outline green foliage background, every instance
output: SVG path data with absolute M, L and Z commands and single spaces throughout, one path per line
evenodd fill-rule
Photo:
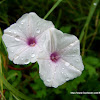
M 70 92 L 100 92 L 100 4 L 99 0 L 59 0 L 61 1 L 54 10 L 52 9 L 50 14 L 46 19 L 52 21 L 56 27 L 66 33 L 73 34 L 77 36 L 80 40 L 81 48 L 81 53 L 83 60 L 84 66 L 85 68 L 81 76 L 77 78 L 67 82 L 57 88 L 52 88 L 46 87 L 41 79 L 40 79 L 38 71 L 39 71 L 38 64 L 33 65 L 31 64 L 22 66 L 16 65 L 15 65 L 10 61 L 9 60 L 7 56 L 6 49 L 2 41 L 1 42 L 1 37 L 4 29 L 8 27 L 12 24 L 16 22 L 24 13 L 31 12 L 36 12 L 40 17 L 44 18 L 44 17 L 47 13 L 57 1 L 58 0 L 0 0 L 0 71 L 2 75 L 2 77 L 0 74 L 0 91 L 1 95 L 0 96 L 1 100 L 5 98 L 7 99 L 5 100 L 24 100 L 24 98 L 26 98 L 26 100 L 31 100 L 30 98 L 34 98 L 32 100 L 38 100 L 36 99 L 43 100 L 58 100 L 56 99 L 63 100 L 95 100 L 99 99 L 100 96 L 95 94 L 86 94 L 88 95 L 82 94 L 70 94 Z M 22 68 L 32 66 L 30 69 L 26 70 L 18 71 L 8 68 L 9 65 L 14 67 L 17 68 Z M 23 97 L 21 98 L 20 94 L 17 90 L 16 92 L 15 88 L 28 97 L 24 97 L 24 95 L 22 95 Z M 11 85 L 7 84 L 9 82 Z

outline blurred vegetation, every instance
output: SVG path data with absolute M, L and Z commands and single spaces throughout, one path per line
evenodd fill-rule
M 83 60 L 83 61 L 85 68 L 81 76 L 73 80 L 69 81 L 62 85 L 57 88 L 51 88 L 47 87 L 44 85 L 42 80 L 40 79 L 38 71 L 39 71 L 37 62 L 35 65 L 30 64 L 25 66 L 15 65 L 10 61 L 9 60 L 7 56 L 6 49 L 2 41 L 1 42 L 1 37 L 3 33 L 3 30 L 10 26 L 12 24 L 16 22 L 24 13 L 31 12 L 36 12 L 40 17 L 44 18 L 44 17 L 57 1 L 58 0 L 0 0 L 0 74 L 1 72 L 0 76 L 1 77 L 0 82 L 0 96 L 1 100 L 3 100 L 3 98 L 6 98 L 6 100 L 22 100 L 26 98 L 26 100 L 31 100 L 31 99 L 28 98 L 33 98 L 32 100 L 37 100 L 35 99 L 44 100 L 58 100 L 56 99 L 63 100 L 99 100 L 99 95 L 93 94 L 85 95 L 84 93 L 83 95 L 77 94 L 70 94 L 70 92 L 100 92 L 100 4 L 99 0 L 61 0 L 61 1 L 54 10 L 52 10 L 50 15 L 45 19 L 50 20 L 51 20 L 57 28 L 63 31 L 63 32 L 76 35 L 80 40 L 81 42 L 81 53 Z M 18 71 L 20 70 L 15 70 L 8 68 L 8 66 L 12 66 L 16 68 L 24 68 L 32 66 L 31 67 L 30 69 L 24 70 Z M 19 96 L 18 97 L 19 94 L 23 96 L 23 99 Z M 1 75 L 1 74 L 5 77 L 4 79 Z M 16 92 L 12 92 L 12 90 L 14 91 Z M 12 86 L 12 88 L 9 87 Z M 7 83 L 9 82 L 10 84 Z M 20 91 L 21 93 L 18 92 Z

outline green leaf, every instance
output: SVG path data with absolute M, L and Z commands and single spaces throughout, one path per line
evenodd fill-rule
M 86 63 L 85 66 L 87 67 L 85 67 L 87 71 L 88 69 L 88 74 L 91 76 L 95 74 L 96 76 L 97 73 L 95 67 L 90 65 Z
M 95 57 L 93 56 L 89 56 L 84 58 L 86 59 L 84 61 L 89 64 L 93 66 L 94 67 L 100 67 L 100 58 Z
M 45 20 L 55 8 L 59 5 L 62 0 L 58 0 L 54 5 L 48 12 L 44 17 Z
M 70 26 L 63 26 L 59 29 L 63 32 L 66 33 L 70 33 L 72 27 Z
M 19 91 L 15 88 L 3 77 L 1 73 L 0 74 L 0 81 L 1 79 L 3 83 L 9 90 L 10 91 L 15 95 L 25 100 L 35 100 L 33 99 L 29 97 L 28 97 Z

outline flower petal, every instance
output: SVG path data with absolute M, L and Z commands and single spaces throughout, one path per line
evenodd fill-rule
M 57 39 L 55 34 L 53 34 L 53 30 L 55 30 L 55 28 L 50 28 L 43 33 L 45 35 L 42 35 L 40 41 L 39 42 L 39 46 L 42 46 L 42 47 L 44 51 L 48 51 L 49 54 L 54 51 L 56 50 L 57 46 Z M 45 45 L 43 45 L 43 44 L 44 44 Z
M 37 61 L 39 62 L 39 71 L 41 79 L 43 80 L 45 85 L 51 87 L 55 87 L 56 88 L 60 85 L 61 85 L 67 81 L 72 79 L 75 78 L 81 74 L 81 71 L 77 70 L 75 67 L 64 61 L 63 60 L 57 63 L 56 64 L 51 62 L 48 60 L 41 60 Z
M 75 51 L 75 55 L 76 54 L 80 55 L 80 46 L 79 41 L 76 36 L 68 34 L 65 33 L 64 35 L 61 31 L 54 28 L 51 30 L 51 32 L 53 36 L 51 37 L 55 37 L 54 41 L 55 40 L 54 42 L 56 42 L 56 50 L 59 51 L 63 52 L 64 51 L 68 51 L 65 49 L 69 49 L 69 48 L 71 49 L 67 52 L 69 53 L 69 51 L 75 47 L 73 46 L 77 47 L 77 53 Z M 53 44 L 52 43 L 52 45 L 53 45 Z M 71 54 L 71 53 L 70 52 L 70 54 Z
M 49 28 L 48 31 L 44 32 L 45 36 L 45 48 L 46 48 L 48 52 L 58 51 L 62 53 L 63 52 L 64 54 L 64 52 L 68 54 L 69 55 L 75 55 L 73 54 L 78 55 L 80 55 L 80 45 L 79 41 L 76 36 L 68 34 L 63 34 L 61 31 L 54 28 Z
M 70 65 L 74 66 L 77 70 L 82 71 L 83 71 L 84 67 L 84 65 L 83 65 L 81 56 L 77 55 L 78 56 L 70 56 L 64 55 L 66 56 L 61 57 L 64 61 L 69 63 Z
M 12 24 L 11 26 L 4 30 L 4 34 L 7 34 L 11 36 L 18 37 L 22 39 L 26 39 L 25 33 L 24 35 L 23 33 L 20 29 L 18 25 L 15 23 L 16 24 Z
M 54 27 L 53 23 L 51 21 L 47 21 L 39 17 L 36 13 L 32 12 L 28 14 L 24 14 L 17 22 L 17 24 L 23 33 L 24 34 L 28 37 L 32 36 L 36 37 L 36 36 L 40 35 L 49 28 Z
M 39 65 L 39 71 L 41 79 L 43 80 L 45 85 L 51 87 L 52 87 L 52 80 L 51 82 L 53 74 L 53 70 L 54 66 L 52 66 L 49 60 L 45 60 L 43 59 L 42 61 L 42 59 L 38 61 Z
M 39 48 L 37 44 L 35 47 L 29 47 L 26 43 L 26 42 L 19 39 L 20 38 L 14 38 L 16 37 L 6 34 L 4 34 L 2 38 L 7 48 L 8 54 L 8 58 L 16 64 L 27 64 L 31 62 L 33 63 L 36 62 L 36 58 L 38 54 Z
M 19 55 L 21 51 L 25 50 L 27 47 L 28 46 L 22 45 L 18 45 L 16 46 L 8 47 L 7 49 L 8 53 L 8 57 L 12 62 L 16 56 L 17 55 Z
M 44 53 L 41 53 L 38 58 L 39 68 L 40 76 L 42 80 L 43 80 L 45 85 L 51 87 L 55 87 L 55 88 L 69 80 L 73 79 L 81 75 L 82 72 L 84 68 L 80 54 L 80 50 L 79 41 L 76 36 L 67 34 L 64 34 L 60 31 L 54 28 L 53 28 L 49 30 L 51 31 L 46 34 L 48 38 L 50 39 L 46 38 L 47 39 L 45 43 L 45 46 L 43 46 L 44 50 Z M 57 62 L 53 62 L 50 58 L 50 57 L 53 52 L 53 51 L 58 52 L 60 58 L 59 58 Z
M 2 37 L 3 40 L 7 48 L 8 47 L 12 47 L 22 45 L 26 45 L 25 41 L 21 40 L 19 37 L 15 37 L 8 34 L 4 34 Z
M 25 47 L 27 48 L 21 49 L 23 50 L 19 52 L 21 53 L 15 55 L 14 59 L 13 60 L 14 63 L 17 64 L 29 64 L 31 61 L 33 63 L 37 61 L 37 55 L 35 54 L 38 54 L 37 47 L 35 48 L 29 47 Z
M 75 40 L 77 41 L 71 43 L 70 45 L 63 47 L 64 48 L 59 50 L 59 51 L 62 55 L 63 56 L 67 55 L 68 57 L 68 55 L 71 56 L 75 56 L 80 55 L 80 45 L 79 40 Z M 68 42 L 66 40 L 66 43 L 64 45 Z
M 63 84 L 67 81 L 71 80 L 81 75 L 81 71 L 78 70 L 73 66 L 69 64 L 70 63 L 63 61 L 61 58 L 61 62 L 60 60 L 56 65 L 55 71 L 56 73 L 53 79 L 54 79 L 53 82 L 52 86 L 53 84 L 55 87 L 59 87 L 58 86 Z
M 45 33 L 45 31 L 52 27 L 54 27 L 53 23 L 51 21 L 47 21 L 43 19 L 40 18 L 36 13 L 32 12 L 30 13 L 25 14 L 20 18 L 19 18 L 17 22 L 14 24 L 13 24 L 8 28 L 4 30 L 3 40 L 7 48 L 8 54 L 9 59 L 15 63 L 16 64 L 28 64 L 30 62 L 35 63 L 33 62 L 37 62 L 36 61 L 38 53 L 40 50 L 39 42 L 40 44 L 40 41 L 42 46 L 43 45 L 43 41 L 41 41 L 41 36 Z M 36 45 L 34 46 L 28 45 L 28 43 L 27 43 L 29 38 L 33 37 L 36 39 Z

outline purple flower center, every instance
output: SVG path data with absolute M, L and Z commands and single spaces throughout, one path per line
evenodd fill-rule
M 30 46 L 35 46 L 36 44 L 36 39 L 33 37 L 29 37 L 27 40 L 27 44 Z
M 53 52 L 50 56 L 50 58 L 53 62 L 57 62 L 58 61 L 60 57 L 58 53 L 57 52 Z

